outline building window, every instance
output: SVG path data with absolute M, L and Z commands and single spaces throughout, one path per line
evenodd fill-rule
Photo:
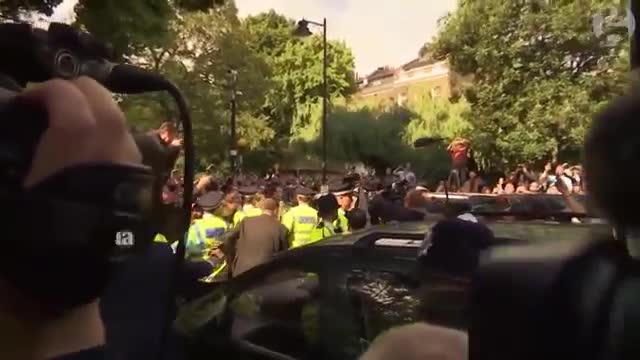
M 437 86 L 431 89 L 431 95 L 433 98 L 437 98 L 441 96 L 442 94 L 441 87 Z
M 377 80 L 372 82 L 372 86 L 378 86 L 382 84 L 381 80 Z

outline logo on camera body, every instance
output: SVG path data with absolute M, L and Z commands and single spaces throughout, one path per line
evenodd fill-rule
M 116 246 L 121 247 L 130 248 L 128 247 L 133 247 L 135 243 L 134 235 L 132 231 L 125 230 L 127 231 L 118 231 L 116 234 L 115 242 Z

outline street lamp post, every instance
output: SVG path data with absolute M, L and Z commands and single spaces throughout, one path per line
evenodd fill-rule
M 237 92 L 236 88 L 238 76 L 237 70 L 229 70 L 229 74 L 231 78 L 230 101 L 230 144 L 230 149 L 229 153 L 230 157 L 230 163 L 232 174 L 235 175 L 236 171 L 236 160 L 237 154 L 236 137 L 236 127 L 237 101 Z
M 307 26 L 312 25 L 322 27 L 323 31 L 323 99 L 321 128 L 322 154 L 322 181 L 325 186 L 327 182 L 327 136 L 328 105 L 329 99 L 328 76 L 327 72 L 328 66 L 327 21 L 325 17 L 322 23 L 302 19 L 297 23 L 297 27 L 294 33 L 297 36 L 304 37 L 313 35 Z

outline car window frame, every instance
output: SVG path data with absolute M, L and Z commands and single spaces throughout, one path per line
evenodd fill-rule
M 281 255 L 269 262 L 255 267 L 240 275 L 229 282 L 227 290 L 227 300 L 223 314 L 226 334 L 231 337 L 231 323 L 233 314 L 232 303 L 243 293 L 250 291 L 252 287 L 258 287 L 264 284 L 263 279 L 282 270 L 295 269 L 308 273 L 315 273 L 318 277 L 319 292 L 318 299 L 321 310 L 327 303 L 327 298 L 333 295 L 330 278 L 333 278 L 334 269 L 330 265 L 334 263 L 323 258 L 327 251 L 334 255 L 341 254 L 343 258 L 346 254 L 352 254 L 351 246 L 332 246 L 331 248 L 311 247 L 304 249 L 296 249 L 294 253 Z M 326 342 L 327 331 L 323 316 L 320 316 L 319 327 L 319 341 Z M 290 355 L 264 348 L 290 358 Z
M 349 317 L 355 326 L 361 329 L 362 325 L 356 316 L 358 311 L 352 304 L 348 294 L 347 281 L 354 271 L 367 271 L 390 272 L 396 274 L 402 274 L 402 276 L 411 276 L 417 262 L 417 255 L 418 249 L 415 249 L 414 256 L 408 257 L 407 252 L 408 248 L 404 247 L 372 245 L 370 247 L 354 246 L 353 250 L 355 254 L 350 263 L 342 263 L 337 267 L 330 269 L 329 274 L 329 279 L 333 285 L 333 293 L 331 299 L 334 303 L 348 306 L 348 308 L 343 310 L 343 314 Z M 358 357 L 363 353 L 371 342 L 366 337 L 362 337 L 362 332 L 358 330 L 357 339 L 351 339 L 360 344 Z M 400 239 L 404 237 L 408 240 L 413 240 L 417 236 L 413 233 L 407 233 L 403 234 L 398 232 L 392 234 L 385 231 L 385 236 L 390 236 L 394 238 Z M 352 354 L 347 354 L 345 349 L 345 357 Z

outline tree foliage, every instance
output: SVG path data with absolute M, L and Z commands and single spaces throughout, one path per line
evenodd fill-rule
M 150 46 L 162 46 L 175 40 L 171 22 L 182 14 L 191 12 L 215 10 L 220 11 L 236 11 L 234 2 L 221 0 L 80 0 L 76 6 L 76 24 L 85 29 L 112 46 L 116 55 L 128 55 L 135 54 L 142 48 Z
M 293 135 L 302 128 L 316 126 L 310 123 L 313 108 L 317 106 L 323 94 L 323 43 L 320 34 L 304 39 L 293 38 L 294 21 L 271 11 L 255 16 L 251 16 L 244 20 L 243 24 L 250 37 L 250 45 L 271 66 L 274 85 L 267 94 L 263 110 L 270 118 L 275 129 L 283 136 Z M 328 41 L 328 84 L 330 97 L 343 97 L 352 94 L 355 90 L 354 58 L 350 49 L 342 42 Z
M 350 103 L 343 98 L 334 99 L 327 125 L 327 155 L 330 160 L 342 162 L 361 162 L 382 171 L 387 167 L 392 167 L 408 162 L 413 163 L 416 174 L 434 183 L 448 174 L 449 166 L 449 157 L 445 149 L 447 140 L 469 131 L 469 125 L 462 115 L 470 107 L 463 101 L 453 105 L 443 99 L 433 99 L 429 95 L 416 100 L 404 107 L 394 105 L 386 108 L 366 106 Z M 321 103 L 310 103 L 307 110 L 312 120 L 307 127 L 297 127 L 293 139 L 293 147 L 296 152 L 303 154 L 312 154 L 319 158 L 322 149 L 321 126 Z M 416 139 L 426 136 L 441 138 L 446 140 L 427 148 L 416 149 L 412 145 Z
M 408 102 L 407 107 L 416 114 L 407 125 L 404 132 L 405 141 L 410 144 L 414 143 L 417 139 L 425 137 L 438 138 L 449 140 L 462 136 L 465 137 L 472 133 L 473 128 L 471 124 L 467 119 L 471 109 L 469 103 L 463 98 L 452 104 L 448 99 L 438 98 L 433 98 L 428 94 L 426 94 L 416 100 Z
M 581 144 L 591 116 L 603 103 L 624 90 L 625 73 L 619 66 L 624 55 L 624 38 L 612 44 L 606 40 L 606 35 L 599 36 L 592 31 L 592 16 L 617 7 L 620 1 L 610 0 L 507 1 L 497 0 L 465 0 L 460 2 L 459 9 L 447 18 L 435 42 L 428 49 L 441 58 L 448 57 L 455 71 L 462 75 L 472 74 L 474 85 L 465 92 L 472 106 L 467 118 L 473 127 L 473 142 L 480 155 L 496 163 L 507 162 L 511 163 L 546 158 Z M 608 17 L 622 17 L 622 12 L 612 11 Z
M 622 20 L 620 0 L 461 0 L 456 11 L 442 19 L 439 34 L 420 49 L 420 55 L 431 62 L 448 58 L 453 71 L 453 99 L 434 99 L 419 88 L 404 107 L 383 103 L 356 106 L 350 99 L 355 90 L 354 56 L 346 43 L 335 41 L 328 42 L 328 74 L 329 96 L 327 143 L 329 160 L 366 163 L 379 168 L 411 161 L 418 173 L 435 178 L 446 174 L 448 159 L 444 146 L 447 141 L 459 136 L 471 137 L 480 162 L 497 165 L 542 159 L 579 147 L 587 130 L 590 117 L 600 106 L 625 89 L 628 55 L 625 46 L 626 30 L 609 26 L 603 35 L 592 31 L 592 15 L 603 14 L 609 23 Z M 77 24 L 112 45 L 116 54 L 130 62 L 163 74 L 182 89 L 191 106 L 199 161 L 221 163 L 227 159 L 230 142 L 230 99 L 234 88 L 237 96 L 237 132 L 246 165 L 255 168 L 266 167 L 286 153 L 319 158 L 322 146 L 323 53 L 322 28 L 306 39 L 292 37 L 295 21 L 273 11 L 240 19 L 233 0 L 81 0 L 76 8 Z M 134 126 L 143 132 L 176 115 L 172 100 L 163 94 L 145 94 L 141 96 L 122 96 L 121 104 Z M 59 0 L 1 2 L 0 9 L 5 17 L 27 12 L 49 13 Z M 420 137 L 442 138 L 444 143 L 425 149 L 414 149 L 411 144 Z M 237 82 L 233 83 L 230 70 L 237 71 Z
M 238 136 L 247 152 L 264 145 L 275 136 L 261 110 L 265 94 L 270 86 L 270 70 L 267 64 L 249 48 L 246 34 L 240 26 L 235 8 L 228 7 L 204 12 L 189 12 L 170 22 L 171 39 L 163 46 L 146 45 L 132 60 L 140 65 L 148 67 L 166 76 L 182 89 L 191 106 L 196 145 L 201 163 L 220 162 L 224 160 L 230 144 L 230 103 L 233 86 L 229 71 L 233 70 L 237 72 L 236 88 Z M 144 129 L 156 126 L 165 119 L 176 115 L 172 101 L 163 95 L 150 95 L 127 97 L 122 105 L 133 123 Z
M 0 2 L 0 19 L 16 19 L 28 13 L 34 13 L 49 16 L 53 14 L 53 11 L 63 0 L 4 0 Z
M 110 44 L 117 55 L 134 53 L 138 48 L 150 45 L 161 45 L 169 34 L 168 24 L 175 16 L 174 9 L 168 0 L 82 0 L 75 7 L 77 25 L 87 30 L 100 39 Z

